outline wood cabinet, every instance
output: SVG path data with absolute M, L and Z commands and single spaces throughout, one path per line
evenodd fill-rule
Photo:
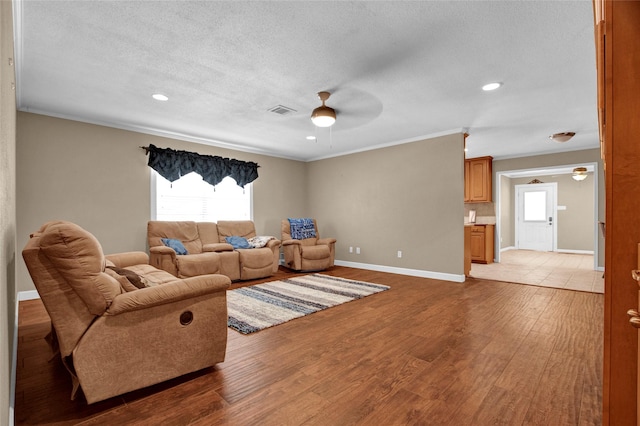
M 466 159 L 464 169 L 465 177 L 465 202 L 492 202 L 492 157 L 488 156 L 469 159 Z
M 488 264 L 493 263 L 494 255 L 494 225 L 474 225 L 471 227 L 470 238 L 470 253 L 472 262 Z

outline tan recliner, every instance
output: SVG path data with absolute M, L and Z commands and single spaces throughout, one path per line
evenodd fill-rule
M 227 336 L 226 291 L 230 284 L 229 278 L 221 275 L 203 275 L 195 278 L 179 279 L 148 264 L 148 256 L 143 251 L 104 256 L 101 246 L 93 235 L 73 223 L 60 221 L 47 223 L 33 234 L 22 252 L 25 263 L 52 322 L 52 332 L 47 339 L 59 353 L 73 380 L 72 400 L 80 387 L 89 404 L 215 365 L 225 359 Z
M 316 220 L 313 218 L 314 237 L 298 239 L 293 239 L 289 220 L 285 219 L 281 221 L 282 243 L 284 258 L 284 266 L 295 271 L 317 271 L 329 268 L 334 265 L 336 238 L 320 238 Z

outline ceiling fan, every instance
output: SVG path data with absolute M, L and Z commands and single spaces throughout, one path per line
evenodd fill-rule
M 336 87 L 330 92 L 326 91 L 317 92 L 318 98 L 322 101 L 322 105 L 314 109 L 310 117 L 313 124 L 317 128 L 332 128 L 336 122 L 337 115 L 341 116 L 339 126 L 341 131 L 362 126 L 376 119 L 382 113 L 383 107 L 381 100 L 377 98 L 375 94 L 353 87 L 346 86 Z M 325 105 L 330 96 L 334 96 L 331 100 L 340 104 L 340 108 L 333 108 Z
M 322 102 L 322 105 L 314 109 L 311 115 L 311 119 L 314 124 L 318 127 L 330 127 L 335 123 L 336 119 L 336 113 L 334 109 L 325 105 L 325 103 L 328 99 L 330 97 L 330 93 L 325 91 L 318 92 L 318 96 Z

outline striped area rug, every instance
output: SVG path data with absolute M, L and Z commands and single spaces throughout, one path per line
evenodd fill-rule
M 270 282 L 252 286 L 235 289 L 227 292 L 228 317 L 228 326 L 233 329 L 243 334 L 249 334 L 270 327 L 331 307 L 389 289 L 391 287 L 319 274 L 310 274 L 289 279 Z

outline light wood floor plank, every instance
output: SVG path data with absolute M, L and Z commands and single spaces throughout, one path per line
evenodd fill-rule
M 43 338 L 49 330 L 49 319 L 40 300 L 20 302 L 15 425 L 41 424 L 64 425 L 86 424 L 241 425 L 452 425 L 519 424 L 589 425 L 601 423 L 602 387 L 603 295 L 599 294 L 478 279 L 455 283 L 336 266 L 324 273 L 392 286 L 389 290 L 246 336 L 229 329 L 227 359 L 217 366 L 88 406 L 82 397 L 70 402 L 71 382 L 58 357 L 49 362 L 50 354 Z M 293 275 L 283 269 L 272 280 Z M 266 280 L 238 283 L 234 287 L 255 284 Z

